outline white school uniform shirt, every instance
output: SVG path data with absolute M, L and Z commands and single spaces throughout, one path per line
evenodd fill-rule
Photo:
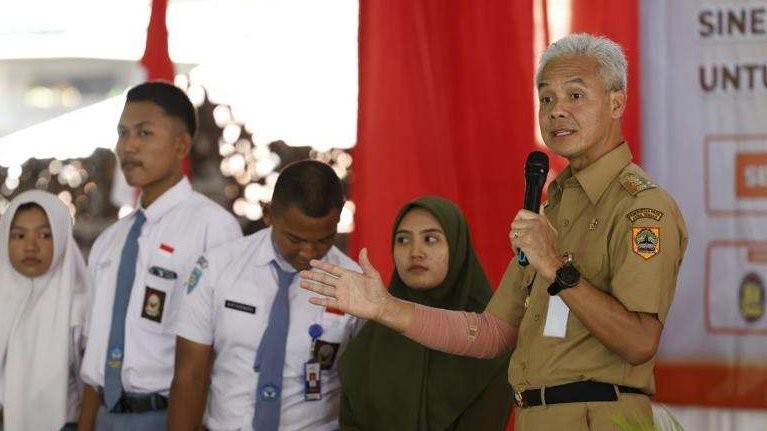
M 138 252 L 135 275 L 126 315 L 122 383 L 125 391 L 132 393 L 159 393 L 168 396 L 172 379 L 175 350 L 175 334 L 172 328 L 180 307 L 185 282 L 197 258 L 207 249 L 241 237 L 241 229 L 234 217 L 220 206 L 192 189 L 188 180 L 184 178 L 155 200 L 144 212 L 146 220 L 138 241 Z M 92 247 L 88 265 L 95 289 L 94 299 L 88 328 L 86 349 L 80 375 L 84 382 L 96 388 L 103 388 L 105 366 L 118 271 L 123 246 L 135 218 L 135 212 L 113 224 L 100 235 Z
M 190 341 L 212 346 L 215 353 L 204 423 L 210 430 L 252 430 L 258 374 L 253 369 L 257 349 L 268 324 L 271 306 L 278 289 L 277 274 L 270 262 L 276 259 L 282 268 L 296 271 L 276 253 L 271 238 L 272 229 L 268 228 L 205 254 L 199 261 L 189 281 L 176 334 Z M 309 300 L 314 294 L 299 287 L 300 277 L 296 275 L 289 289 L 290 316 L 283 373 L 280 430 L 305 430 L 320 431 L 337 429 L 341 390 L 337 369 L 338 359 L 363 322 L 352 316 L 310 304 Z M 330 368 L 321 372 L 321 401 L 304 401 L 304 365 L 311 357 L 312 342 L 308 329 L 315 323 L 322 326 L 324 332 L 319 338 L 320 358 Z M 360 272 L 359 266 L 339 250 L 333 246 L 322 260 Z

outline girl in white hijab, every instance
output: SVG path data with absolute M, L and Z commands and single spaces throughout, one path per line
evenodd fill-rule
M 27 191 L 14 198 L 0 220 L 0 407 L 3 411 L 4 431 L 58 431 L 68 423 L 75 422 L 78 416 L 82 389 L 79 377 L 79 367 L 83 349 L 82 330 L 85 324 L 88 296 L 90 291 L 86 266 L 72 234 L 72 220 L 68 209 L 55 195 L 40 191 Z

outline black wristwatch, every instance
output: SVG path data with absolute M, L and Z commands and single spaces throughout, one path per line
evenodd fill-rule
M 580 281 L 581 275 L 577 268 L 574 266 L 572 257 L 569 253 L 565 253 L 565 263 L 556 271 L 556 275 L 554 281 L 549 286 L 547 290 L 550 296 L 554 296 L 560 293 L 560 290 L 575 287 Z

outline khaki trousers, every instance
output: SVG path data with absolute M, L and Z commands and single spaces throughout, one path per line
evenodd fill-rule
M 648 396 L 637 394 L 620 394 L 617 401 L 602 402 L 568 403 L 521 408 L 517 408 L 515 412 L 515 431 L 621 431 L 614 420 L 622 418 L 633 424 L 652 423 L 652 410 Z

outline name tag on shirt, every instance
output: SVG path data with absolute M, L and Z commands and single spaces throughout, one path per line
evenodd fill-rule
M 153 275 L 164 279 L 173 280 L 177 279 L 177 273 L 171 270 L 157 266 L 153 266 L 149 268 L 149 273 Z
M 566 336 L 567 322 L 569 314 L 569 309 L 562 299 L 557 295 L 549 297 L 549 301 L 545 325 L 543 335 L 549 337 L 563 338 Z
M 225 307 L 227 308 L 252 314 L 255 314 L 256 310 L 256 307 L 251 305 L 241 303 L 229 300 L 225 300 Z

